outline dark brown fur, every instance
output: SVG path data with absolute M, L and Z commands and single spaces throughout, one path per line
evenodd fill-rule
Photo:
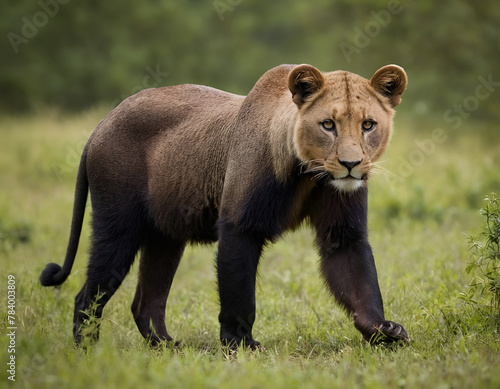
M 403 326 L 385 320 L 373 257 L 367 238 L 366 217 L 367 192 L 366 183 L 372 162 L 383 153 L 390 137 L 393 109 L 407 85 L 403 69 L 393 65 L 380 69 L 370 81 L 348 72 L 321 73 L 310 65 L 282 65 L 267 72 L 245 98 L 203 86 L 185 85 L 145 90 L 124 101 L 99 124 L 85 147 L 78 175 L 72 229 L 64 266 L 49 264 L 40 277 L 42 285 L 60 285 L 69 275 L 77 248 L 89 187 L 93 211 L 93 235 L 86 283 L 75 299 L 74 334 L 76 342 L 81 341 L 81 330 L 93 301 L 98 297 L 97 317 L 129 271 L 137 251 L 141 251 L 138 287 L 132 306 L 133 315 L 141 334 L 155 343 L 171 339 L 165 327 L 165 307 L 171 284 L 185 246 L 189 242 L 219 242 L 217 266 L 220 301 L 221 340 L 227 344 L 258 345 L 251 334 L 255 315 L 255 276 L 263 246 L 307 219 L 314 228 L 325 280 L 333 295 L 353 318 L 355 325 L 367 340 L 380 331 L 388 340 L 409 339 Z M 377 121 L 377 127 L 371 132 L 361 130 L 361 124 L 368 119 Z M 322 128 L 322 121 L 330 118 L 336 123 L 335 131 Z

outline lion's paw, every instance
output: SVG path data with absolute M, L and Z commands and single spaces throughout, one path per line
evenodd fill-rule
M 376 332 L 371 336 L 369 340 L 370 344 L 390 344 L 396 342 L 401 342 L 406 344 L 410 344 L 410 339 L 406 331 L 403 326 L 397 323 L 390 321 L 385 321 L 376 327 Z

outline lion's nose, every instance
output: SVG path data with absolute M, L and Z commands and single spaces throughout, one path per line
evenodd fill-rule
M 362 160 L 354 161 L 344 161 L 339 159 L 339 163 L 347 168 L 349 173 L 350 173 L 353 168 L 361 163 Z

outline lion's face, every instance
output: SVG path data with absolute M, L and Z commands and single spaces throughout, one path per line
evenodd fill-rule
M 293 70 L 289 77 L 289 87 L 293 95 L 293 99 L 299 108 L 299 121 L 296 126 L 294 136 L 294 146 L 298 157 L 304 165 L 304 171 L 314 173 L 317 178 L 325 179 L 339 190 L 349 192 L 365 186 L 372 164 L 383 154 L 389 142 L 392 130 L 393 108 L 401 101 L 401 95 L 406 87 L 406 75 L 400 67 L 389 65 L 376 72 L 372 79 L 368 80 L 354 74 L 341 71 L 323 74 L 309 65 L 301 65 Z

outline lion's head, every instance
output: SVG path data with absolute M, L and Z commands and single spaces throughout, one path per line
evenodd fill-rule
M 295 152 L 307 171 L 325 179 L 340 191 L 349 192 L 365 186 L 366 181 L 369 176 L 372 165 L 383 153 L 387 147 L 391 136 L 394 107 L 400 103 L 402 93 L 406 90 L 407 78 L 403 69 L 395 65 L 384 66 L 376 72 L 370 80 L 349 72 L 339 71 L 324 74 L 311 65 L 299 65 L 289 73 L 288 84 L 293 100 L 299 109 L 299 117 L 294 134 L 294 144 Z

